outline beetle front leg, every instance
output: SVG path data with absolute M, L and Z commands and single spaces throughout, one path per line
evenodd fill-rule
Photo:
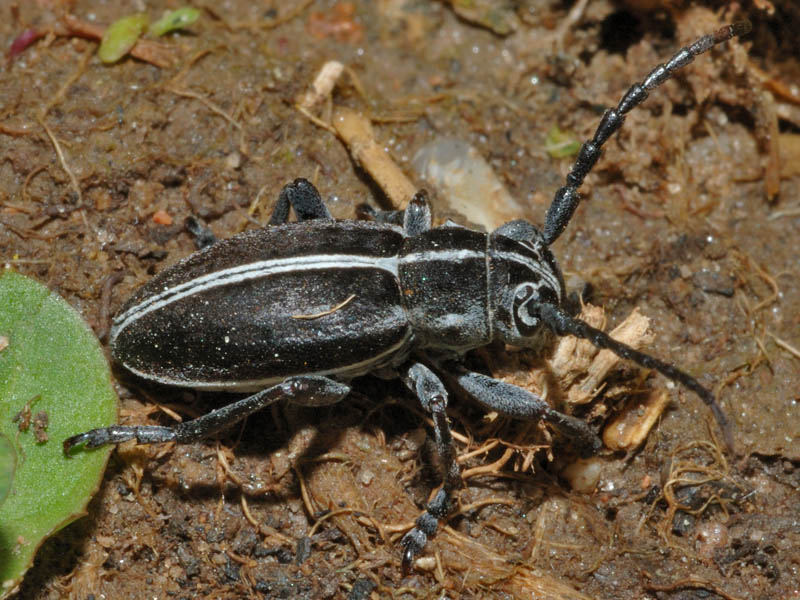
M 289 208 L 293 208 L 298 221 L 303 221 L 317 219 L 333 220 L 331 215 L 315 186 L 305 178 L 299 178 L 284 186 L 280 193 L 268 225 L 280 225 L 288 222 Z
M 321 406 L 336 403 L 345 397 L 350 391 L 349 385 L 321 376 L 299 376 L 289 378 L 281 383 L 213 411 L 198 418 L 169 427 L 161 426 L 113 426 L 91 430 L 71 437 L 63 442 L 65 455 L 78 447 L 94 448 L 109 444 L 117 444 L 134 439 L 140 444 L 173 442 L 186 443 L 196 441 L 209 436 L 242 420 L 248 416 L 280 400 L 284 400 L 303 406 Z
M 425 511 L 416 521 L 414 528 L 405 535 L 401 542 L 405 549 L 402 562 L 403 573 L 408 573 L 414 556 L 421 552 L 430 537 L 436 534 L 439 523 L 450 511 L 452 503 L 451 498 L 452 494 L 462 483 L 460 472 L 455 456 L 451 433 L 445 411 L 447 404 L 447 392 L 441 381 L 430 369 L 419 363 L 413 363 L 401 373 L 401 377 L 407 386 L 418 398 L 424 410 L 432 415 L 436 450 L 441 460 L 443 471 L 443 480 L 442 487 L 427 506 Z
M 584 421 L 559 412 L 552 408 L 543 400 L 534 394 L 520 387 L 477 373 L 464 369 L 459 363 L 447 362 L 442 365 L 443 372 L 447 373 L 448 378 L 452 377 L 454 383 L 486 408 L 512 418 L 527 420 L 544 420 L 575 443 L 584 457 L 596 454 L 602 447 L 602 442 Z

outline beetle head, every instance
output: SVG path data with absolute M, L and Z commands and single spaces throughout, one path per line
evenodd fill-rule
M 518 220 L 505 224 L 490 234 L 489 251 L 489 274 L 490 298 L 493 315 L 494 338 L 513 345 L 532 348 L 540 346 L 543 342 L 542 337 L 550 332 L 549 328 L 543 326 L 538 309 L 542 304 L 561 305 L 564 298 L 564 286 L 562 274 L 540 231 L 529 222 Z

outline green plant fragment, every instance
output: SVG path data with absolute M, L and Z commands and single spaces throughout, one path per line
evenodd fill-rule
M 557 125 L 553 125 L 548 132 L 545 141 L 545 151 L 553 158 L 564 158 L 576 155 L 580 149 L 580 143 L 568 132 L 561 130 Z
M 115 63 L 130 51 L 147 28 L 150 19 L 144 14 L 140 13 L 121 18 L 111 24 L 104 33 L 98 52 L 99 59 L 105 63 Z
M 200 16 L 200 12 L 197 8 L 187 6 L 167 13 L 160 19 L 151 25 L 147 33 L 152 36 L 161 36 L 172 31 L 188 27 L 197 21 Z

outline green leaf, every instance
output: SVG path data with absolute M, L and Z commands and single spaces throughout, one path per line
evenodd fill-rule
M 163 17 L 151 25 L 148 31 L 149 35 L 156 36 L 160 36 L 175 30 L 185 28 L 197 21 L 200 16 L 200 11 L 195 8 L 187 6 L 165 14 Z
M 18 586 L 24 573 L 31 565 L 35 552 L 46 538 L 84 514 L 87 503 L 98 488 L 111 447 L 64 457 L 61 442 L 71 435 L 117 422 L 117 403 L 106 359 L 94 335 L 81 318 L 65 301 L 42 285 L 10 270 L 0 271 L 0 339 L 6 347 L 0 351 L 0 433 L 10 440 L 17 455 L 16 470 L 10 490 L 0 510 L 0 598 L 6 597 Z M 48 423 L 43 429 L 42 415 L 46 416 Z
M 0 506 L 10 490 L 16 464 L 16 453 L 10 440 L 4 435 L 0 434 Z
M 105 63 L 113 63 L 118 61 L 130 51 L 147 28 L 150 19 L 144 14 L 136 14 L 120 18 L 109 26 L 104 33 L 98 52 L 99 59 Z

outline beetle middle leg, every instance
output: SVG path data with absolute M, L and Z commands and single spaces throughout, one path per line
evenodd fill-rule
M 286 223 L 288 219 L 290 206 L 294 211 L 298 221 L 303 221 L 317 219 L 333 220 L 331 215 L 315 186 L 305 178 L 298 178 L 283 187 L 280 193 L 272 215 L 269 221 L 269 225 L 280 225 Z
M 402 380 L 419 400 L 424 410 L 432 415 L 436 450 L 442 463 L 443 477 L 442 487 L 427 506 L 425 512 L 416 520 L 414 528 L 405 535 L 401 542 L 405 549 L 402 562 L 403 573 L 408 573 L 414 556 L 422 551 L 428 539 L 436 533 L 439 522 L 451 511 L 451 495 L 462 483 L 459 467 L 457 463 L 450 430 L 445 410 L 447 405 L 447 391 L 438 377 L 427 367 L 419 363 L 413 363 L 400 373 Z
M 291 377 L 278 384 L 265 389 L 231 404 L 222 407 L 195 419 L 172 426 L 113 426 L 96 429 L 71 437 L 64 441 L 64 452 L 68 455 L 76 447 L 93 448 L 109 444 L 117 444 L 134 439 L 140 444 L 173 442 L 188 443 L 205 438 L 242 420 L 252 414 L 282 399 L 301 406 L 322 406 L 336 403 L 343 399 L 350 391 L 350 386 L 326 377 L 309 375 Z
M 412 237 L 431 229 L 432 220 L 427 191 L 423 189 L 417 192 L 409 202 L 406 210 L 378 210 L 367 204 L 362 204 L 358 208 L 361 215 L 376 222 L 402 225 L 407 235 Z
M 332 219 L 331 215 L 315 186 L 305 178 L 299 178 L 284 186 L 280 193 L 268 225 L 281 225 L 288 221 L 290 207 L 293 208 L 298 220 L 301 221 L 317 219 Z M 189 232 L 195 236 L 197 248 L 201 250 L 216 243 L 217 239 L 210 229 L 194 217 L 188 217 L 184 225 Z

